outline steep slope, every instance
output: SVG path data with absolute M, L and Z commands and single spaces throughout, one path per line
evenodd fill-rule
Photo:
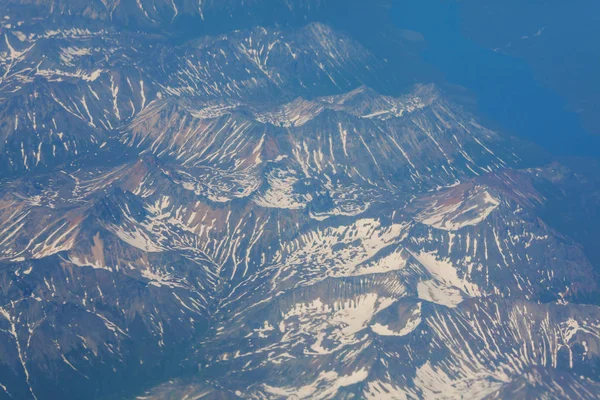
M 257 28 L 214 37 L 209 37 L 175 46 L 164 37 L 150 37 L 135 33 L 80 29 L 41 30 L 36 26 L 12 26 L 3 34 L 4 41 L 0 45 L 0 118 L 1 122 L 0 176 L 32 170 L 41 171 L 61 165 L 67 160 L 94 155 L 112 137 L 118 136 L 126 124 L 155 100 L 189 98 L 192 103 L 214 101 L 227 103 L 265 98 L 293 98 L 299 94 L 322 93 L 337 93 L 374 80 L 376 72 L 383 64 L 357 42 L 321 24 L 312 24 L 297 30 L 285 30 Z

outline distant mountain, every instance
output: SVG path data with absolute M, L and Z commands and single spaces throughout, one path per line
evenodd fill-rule
M 77 0 L 23 0 L 2 0 L 10 18 L 48 18 L 55 23 L 67 25 L 84 21 L 122 27 L 126 29 L 139 29 L 146 30 L 166 27 L 176 30 L 191 23 L 200 28 L 205 27 L 215 28 L 219 24 L 240 24 L 257 23 L 262 24 L 288 21 L 300 21 L 319 15 L 320 11 L 330 6 L 342 4 L 339 0 L 286 0 L 282 1 L 270 0 L 247 0 L 242 2 L 230 0 L 96 0 L 89 1 Z M 69 17 L 69 21 L 65 21 L 65 16 Z
M 580 229 L 568 226 L 572 218 L 593 219 L 600 179 L 590 164 L 565 166 L 532 144 L 486 127 L 486 121 L 441 86 L 424 80 L 393 96 L 378 89 L 399 86 L 390 61 L 351 34 L 323 22 L 258 26 L 173 40 L 177 14 L 207 16 L 219 12 L 264 16 L 264 6 L 283 19 L 299 10 L 318 10 L 325 2 L 160 2 L 23 2 L 0 0 L 9 12 L 0 32 L 0 367 L 0 398 L 44 399 L 67 398 L 223 399 L 336 398 L 596 398 L 599 389 L 600 309 L 598 265 Z M 35 14 L 52 16 L 45 20 L 18 18 Z

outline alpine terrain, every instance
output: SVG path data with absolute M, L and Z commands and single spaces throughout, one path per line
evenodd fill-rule
M 510 399 L 600 399 L 600 256 L 593 246 L 599 241 L 600 173 L 594 161 L 558 159 L 537 146 L 500 130 L 432 72 L 429 80 L 411 33 L 387 26 L 375 33 L 353 28 L 340 10 L 355 6 L 367 25 L 388 7 L 385 1 L 291 0 L 0 0 L 0 399 Z

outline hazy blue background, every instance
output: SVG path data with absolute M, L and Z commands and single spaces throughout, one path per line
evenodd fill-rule
M 421 54 L 425 61 L 440 71 L 448 82 L 464 86 L 476 96 L 479 110 L 505 131 L 534 141 L 558 155 L 582 155 L 600 158 L 600 138 L 596 124 L 600 85 L 600 2 L 590 0 L 569 2 L 553 0 L 512 1 L 482 0 L 477 1 L 419 0 L 400 0 L 393 3 L 391 17 L 397 27 L 417 32 L 423 35 L 423 50 Z

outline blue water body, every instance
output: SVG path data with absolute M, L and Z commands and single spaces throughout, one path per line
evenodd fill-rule
M 567 111 L 564 99 L 554 92 L 539 85 L 536 81 L 529 65 L 523 60 L 493 51 L 478 44 L 464 35 L 461 30 L 461 25 L 459 3 L 454 0 L 395 0 L 392 12 L 393 21 L 399 28 L 417 31 L 424 35 L 427 44 L 422 55 L 425 60 L 443 73 L 447 81 L 468 88 L 477 98 L 479 111 L 497 123 L 504 131 L 537 143 L 556 155 L 567 156 L 587 156 L 600 159 L 600 138 L 587 133 L 583 128 L 578 115 Z

